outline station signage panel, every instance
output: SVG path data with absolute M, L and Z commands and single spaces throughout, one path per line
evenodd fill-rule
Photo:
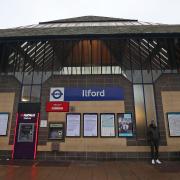
M 64 101 L 64 88 L 59 87 L 57 88 L 51 88 L 50 93 L 50 101 Z
M 46 112 L 69 112 L 69 102 L 47 102 L 46 105 Z
M 122 88 L 116 87 L 109 87 L 103 88 L 99 87 L 81 88 L 68 88 L 60 87 L 54 88 L 53 86 L 50 91 L 50 101 L 95 101 L 120 100 L 124 100 L 124 92 Z

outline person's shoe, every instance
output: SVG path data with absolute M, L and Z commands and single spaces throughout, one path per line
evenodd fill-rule
M 155 164 L 155 160 L 153 158 L 152 160 L 152 164 L 154 165 Z
M 157 164 L 162 164 L 162 163 L 158 158 L 156 161 Z

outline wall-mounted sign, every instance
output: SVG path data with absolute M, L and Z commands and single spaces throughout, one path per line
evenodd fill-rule
M 103 88 L 99 87 L 81 88 L 68 88 L 59 87 L 55 88 L 51 88 L 50 93 L 50 101 L 96 101 L 115 100 L 123 100 L 124 98 L 124 92 L 122 88 L 114 87 L 109 87 Z
M 66 136 L 69 137 L 79 137 L 80 135 L 80 128 L 81 126 L 80 127 L 81 122 L 80 124 L 81 119 L 81 115 L 79 114 L 67 114 L 66 119 Z
M 41 120 L 40 123 L 40 127 L 47 127 L 47 120 Z
M 118 136 L 121 137 L 129 137 L 133 136 L 133 126 L 132 113 L 119 113 L 117 114 L 118 124 Z
M 168 114 L 167 112 L 167 117 L 169 129 L 169 135 L 172 137 L 179 137 L 180 135 L 180 112 L 169 112 Z
M 84 117 L 83 120 L 84 129 L 83 127 L 84 131 L 84 134 L 82 134 L 86 137 L 94 137 L 98 136 L 98 130 L 97 132 L 98 126 L 97 122 L 98 123 L 97 119 L 98 121 L 98 117 L 97 114 L 84 114 L 83 117 Z
M 7 113 L 0 113 L 0 136 L 4 136 L 7 135 L 7 131 L 8 125 L 9 114 Z
M 100 123 L 101 121 L 101 136 L 104 137 L 115 137 L 115 115 L 113 114 L 101 114 L 100 116 L 101 120 Z
M 46 112 L 69 112 L 69 102 L 47 102 L 46 105 Z
M 64 140 L 64 123 L 50 123 L 49 126 L 49 137 L 47 137 L 51 140 Z
M 50 101 L 64 101 L 64 88 L 58 87 L 56 88 L 51 88 L 50 93 Z

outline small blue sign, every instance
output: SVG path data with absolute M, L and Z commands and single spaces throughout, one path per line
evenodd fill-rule
M 64 88 L 64 101 L 97 101 L 114 100 L 124 100 L 124 92 L 122 88 L 112 87 L 114 88 L 111 87 L 107 88 Z

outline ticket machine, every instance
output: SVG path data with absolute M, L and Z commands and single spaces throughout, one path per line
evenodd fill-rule
M 40 104 L 38 103 L 20 103 L 18 107 L 18 112 L 16 116 L 16 124 L 14 136 L 14 144 L 13 148 L 12 157 L 14 159 L 34 159 L 36 158 L 36 154 L 38 138 L 38 132 L 40 113 Z

